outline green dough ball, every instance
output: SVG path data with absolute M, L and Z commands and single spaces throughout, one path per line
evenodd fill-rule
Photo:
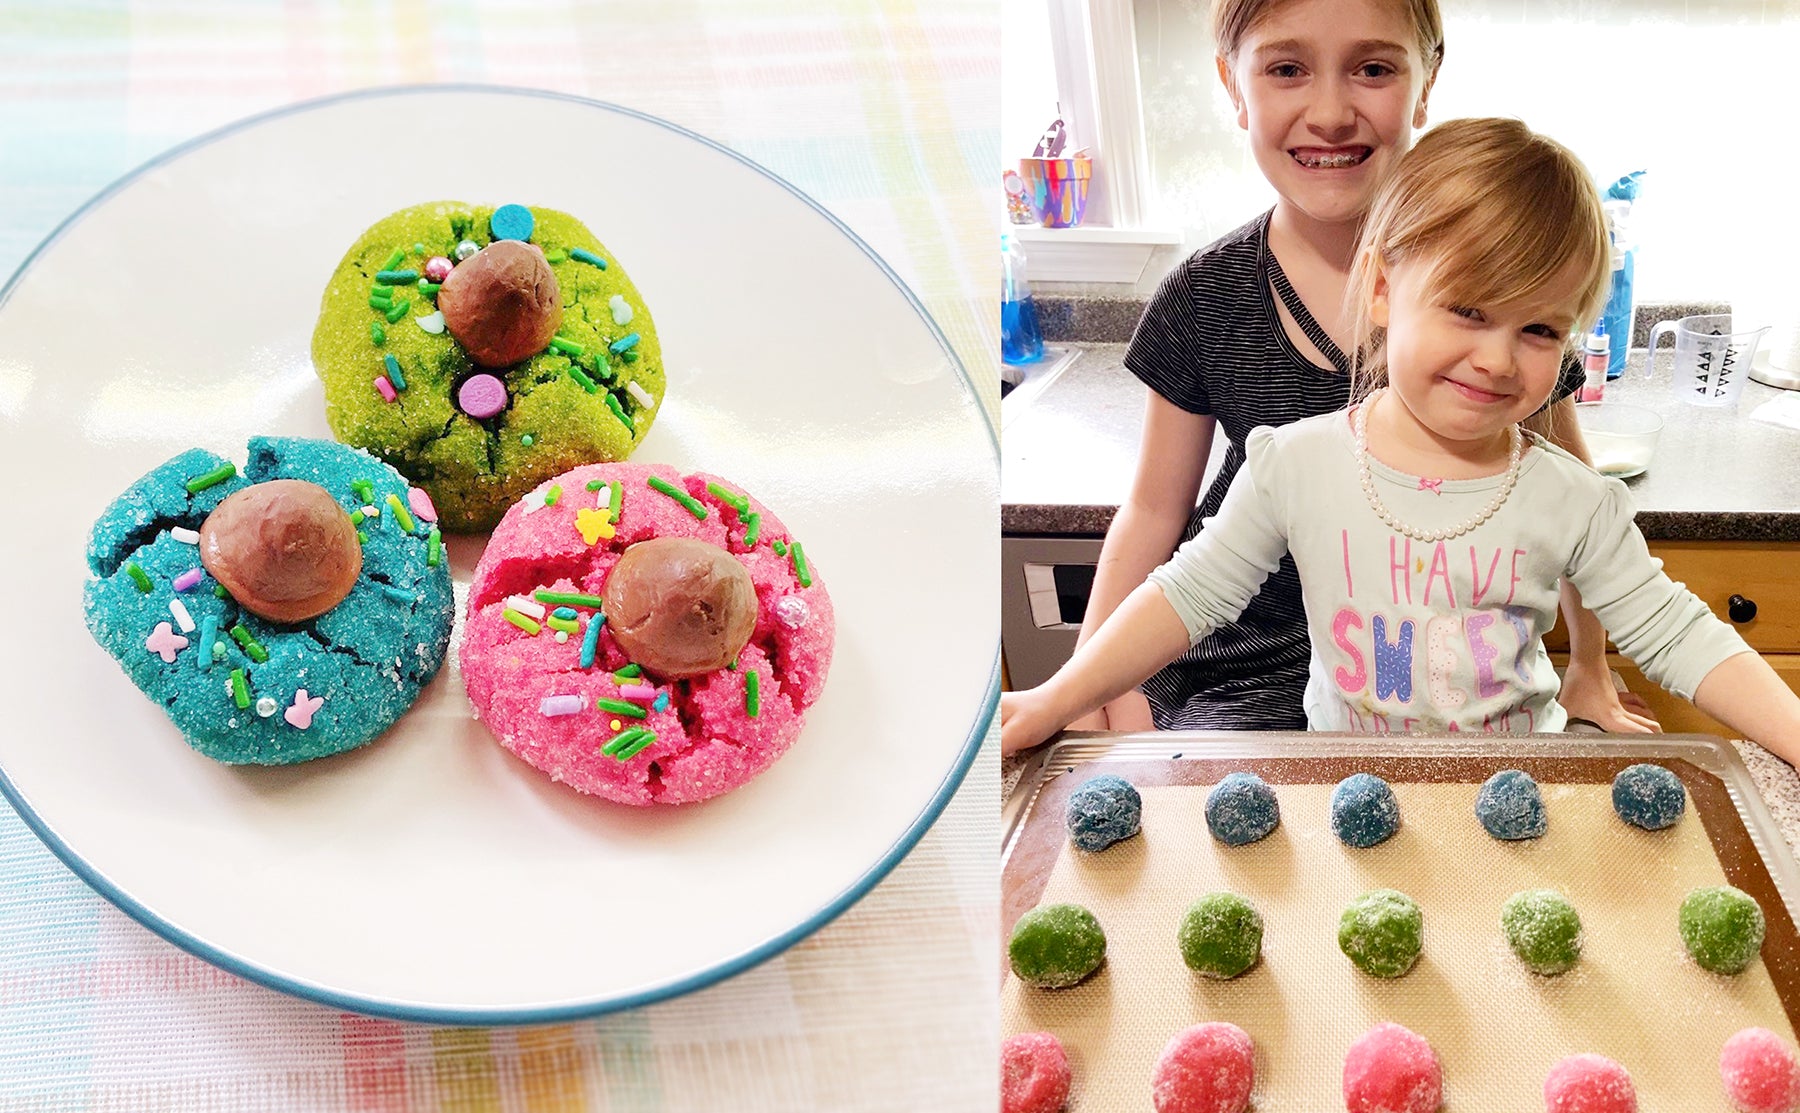
M 1413 967 L 1422 950 L 1423 918 L 1421 909 L 1410 897 L 1395 890 L 1381 889 L 1365 893 L 1353 900 L 1341 916 L 1338 934 L 1339 949 L 1360 969 L 1373 976 L 1391 978 L 1403 975 Z
M 1254 965 L 1259 957 L 1264 923 L 1259 913 L 1244 898 L 1229 892 L 1214 892 L 1201 897 L 1185 913 L 1178 935 L 1180 951 L 1187 966 L 1206 976 L 1223 979 L 1236 977 Z
M 1575 907 L 1561 894 L 1548 890 L 1529 890 L 1514 894 L 1503 905 L 1501 923 L 1508 942 L 1515 954 L 1532 970 L 1542 975 L 1556 975 L 1571 969 L 1580 959 L 1582 940 L 1582 925 Z
M 1765 934 L 1765 915 L 1753 897 L 1731 886 L 1695 888 L 1683 901 L 1679 915 L 1679 930 L 1687 950 L 1698 965 L 1715 973 L 1738 974 L 1758 956 Z
M 625 460 L 650 430 L 666 393 L 661 350 L 649 310 L 622 266 L 594 233 L 569 214 L 532 205 L 534 227 L 529 242 L 544 251 L 557 280 L 563 309 L 558 335 L 565 342 L 501 370 L 478 367 L 448 331 L 431 332 L 415 322 L 436 312 L 435 296 L 413 281 L 385 287 L 393 304 L 407 303 L 393 321 L 370 302 L 377 275 L 396 251 L 403 255 L 395 270 L 420 272 L 433 255 L 454 259 L 459 241 L 489 245 L 491 207 L 445 201 L 414 206 L 379 219 L 351 245 L 326 284 L 310 351 L 324 389 L 327 421 L 338 440 L 376 455 L 430 494 L 445 530 L 489 530 L 515 501 L 544 481 L 581 464 Z M 461 412 L 457 399 L 461 384 L 476 373 L 492 374 L 506 385 L 508 404 L 499 414 L 481 420 Z M 373 386 L 392 357 L 406 384 L 389 403 Z M 604 270 L 569 254 L 578 248 L 608 261 Z
M 1075 985 L 1098 968 L 1105 956 L 1106 940 L 1098 921 L 1086 908 L 1072 904 L 1052 904 L 1038 907 L 1023 915 L 1015 926 L 1009 944 L 1010 965 L 1021 981 L 1042 988 L 1060 988 Z

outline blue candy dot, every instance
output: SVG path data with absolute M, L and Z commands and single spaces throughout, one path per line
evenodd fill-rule
M 1654 764 L 1636 764 L 1623 769 L 1613 780 L 1612 799 L 1616 813 L 1626 822 L 1646 830 L 1658 830 L 1671 826 L 1680 819 L 1685 807 L 1686 791 L 1679 778 L 1670 770 Z
M 1478 793 L 1475 808 L 1476 815 L 1490 835 L 1500 840 L 1519 840 L 1536 838 L 1544 834 L 1547 826 L 1546 814 L 1538 786 L 1530 775 L 1515 769 L 1496 773 L 1484 783 Z
M 1208 795 L 1205 808 L 1208 827 L 1214 838 L 1228 845 L 1239 846 L 1255 842 L 1270 834 L 1279 825 L 1279 806 L 1273 789 L 1256 774 L 1239 772 L 1227 775 Z
M 490 232 L 494 240 L 509 240 L 529 241 L 535 226 L 535 221 L 529 209 L 524 206 L 516 204 L 506 204 L 495 210 L 490 219 Z
M 1138 833 L 1141 825 L 1141 797 L 1137 790 L 1125 779 L 1115 775 L 1102 775 L 1087 780 L 1072 793 L 1067 807 L 1066 822 L 1071 842 L 1082 850 L 1096 852 Z
M 1340 782 L 1333 791 L 1330 804 L 1331 823 L 1334 831 L 1342 842 L 1352 847 L 1367 848 L 1383 842 L 1396 833 L 1400 824 L 1400 813 L 1396 797 L 1388 783 L 1379 777 L 1366 773 L 1356 773 Z

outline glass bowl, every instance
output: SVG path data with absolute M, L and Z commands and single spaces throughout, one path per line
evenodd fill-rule
M 1575 406 L 1576 415 L 1594 467 L 1604 475 L 1619 478 L 1629 478 L 1643 473 L 1650 466 L 1664 422 L 1662 416 L 1649 408 L 1623 403 L 1602 401 L 1579 403 Z

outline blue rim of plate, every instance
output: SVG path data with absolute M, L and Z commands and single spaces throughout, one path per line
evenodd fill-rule
M 40 840 L 77 876 L 126 915 L 182 950 L 248 980 L 323 1005 L 395 1020 L 454 1025 L 531 1025 L 580 1019 L 655 1003 L 702 989 L 745 971 L 781 953 L 835 919 L 869 891 L 907 855 L 944 810 L 978 754 L 999 701 L 1000 647 L 997 637 L 986 698 L 959 755 L 927 805 L 889 850 L 837 897 L 793 927 L 705 970 L 633 993 L 555 1005 L 512 1008 L 431 1006 L 367 997 L 288 976 L 213 945 L 149 910 L 84 860 L 32 809 L 1 766 L 0 792 Z M 472 83 L 392 85 L 351 91 L 287 105 L 247 117 L 178 144 L 122 175 L 76 209 L 30 252 L 0 290 L 1 309 L 37 258 L 94 208 L 149 171 L 197 149 L 267 121 L 346 101 L 447 92 L 493 94 L 558 100 L 605 110 L 662 127 L 728 156 L 783 188 L 827 221 L 864 253 L 900 292 L 935 339 L 979 411 L 998 470 L 999 448 L 992 421 L 976 396 L 969 374 L 938 325 L 910 288 L 873 249 L 837 217 L 797 187 L 751 159 L 710 138 L 650 114 L 608 102 L 554 91 Z

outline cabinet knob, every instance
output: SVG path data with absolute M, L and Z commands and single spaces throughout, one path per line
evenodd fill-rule
M 1747 623 L 1755 618 L 1757 611 L 1756 603 L 1740 594 L 1733 594 L 1728 598 L 1727 607 L 1729 617 L 1735 623 Z

